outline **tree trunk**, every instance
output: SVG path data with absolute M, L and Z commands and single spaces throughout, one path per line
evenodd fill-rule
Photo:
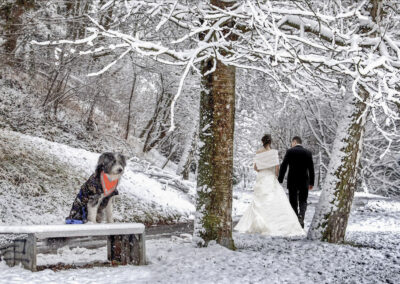
M 196 131 L 192 140 L 192 143 L 190 151 L 185 164 L 181 173 L 183 179 L 185 180 L 189 180 L 190 171 L 192 166 L 192 164 L 196 162 L 196 158 L 198 139 L 198 132 Z
M 4 62 L 10 65 L 15 65 L 15 52 L 17 48 L 17 42 L 20 35 L 20 31 L 22 28 L 22 16 L 24 12 L 34 7 L 34 0 L 18 0 L 13 3 L 9 3 L 3 6 L 0 12 L 0 16 L 5 19 L 5 23 L 2 27 L 5 40 L 2 46 L 4 49 L 6 55 L 4 59 Z
M 174 144 L 167 158 L 161 167 L 161 169 L 164 169 L 168 163 L 171 159 L 172 156 L 176 153 L 177 145 L 178 144 Z
M 99 21 L 100 23 L 106 30 L 110 28 L 110 26 L 112 19 L 113 15 L 113 11 L 115 6 L 116 1 L 114 0 L 111 5 L 109 5 L 105 14 L 102 14 Z M 101 1 L 99 7 L 100 7 L 107 3 L 106 1 Z
M 367 114 L 365 113 L 368 94 L 366 90 L 360 86 L 359 91 L 359 97 L 364 101 L 362 102 L 352 96 L 349 96 L 349 102 L 344 105 L 342 118 L 337 130 L 336 138 L 334 142 L 329 166 L 321 195 L 308 235 L 308 239 L 318 239 L 334 243 L 344 242 L 345 234 L 356 187 L 358 168 L 360 161 L 364 130 Z M 383 14 L 383 0 L 370 0 L 371 7 L 370 14 L 375 22 L 380 22 Z
M 203 75 L 201 82 L 199 133 L 199 158 L 197 172 L 197 187 L 196 210 L 194 226 L 194 236 L 193 241 L 199 246 L 207 246 L 210 241 L 214 241 L 230 249 L 235 249 L 232 233 L 232 197 L 234 130 L 235 106 L 235 74 L 236 70 L 234 66 L 228 66 L 215 58 L 215 71 L 209 73 L 213 66 L 213 59 L 209 59 L 202 62 L 201 71 Z M 211 0 L 210 4 L 223 9 L 234 5 L 236 1 Z M 231 32 L 228 27 L 233 27 L 233 22 L 224 23 L 227 28 L 221 32 L 226 35 Z M 231 33 L 226 39 L 234 41 L 238 38 Z M 224 56 L 230 51 L 224 50 L 219 50 L 220 54 Z M 215 38 L 211 40 L 219 40 Z
M 234 249 L 234 243 L 232 237 L 232 190 L 233 156 L 234 123 L 235 103 L 235 67 L 225 65 L 217 60 L 216 69 L 213 73 L 202 77 L 202 88 L 200 101 L 199 150 L 199 156 L 197 184 L 196 216 L 195 220 L 194 241 L 200 246 L 206 246 L 210 241 L 214 240 L 218 243 L 230 249 Z M 212 61 L 203 62 L 202 71 L 203 74 L 212 68 Z
M 185 180 L 189 180 L 190 172 L 193 161 L 194 163 L 194 158 L 195 152 L 196 142 L 193 143 L 193 147 L 191 150 L 181 173 L 183 179 Z
M 131 115 L 132 102 L 133 100 L 136 82 L 136 74 L 134 74 L 134 77 L 132 85 L 131 92 L 128 105 L 128 116 L 126 129 L 125 136 L 125 140 L 127 140 L 129 136 L 130 127 Z
M 196 124 L 192 126 L 188 134 L 189 135 L 186 135 L 182 153 L 181 152 L 180 158 L 176 172 L 176 174 L 180 175 L 184 175 L 184 173 L 186 170 L 187 164 L 190 163 L 192 150 L 195 145 L 194 141 L 196 138 L 196 130 L 198 127 L 197 122 Z
M 100 92 L 96 92 L 96 93 L 91 103 L 91 104 L 87 120 L 86 121 L 86 130 L 89 131 L 93 131 L 95 128 L 95 123 L 94 118 L 95 108 L 97 101 L 97 99 L 100 94 Z
M 356 186 L 357 174 L 357 170 L 360 160 L 364 129 L 367 114 L 365 113 L 366 107 L 365 102 L 368 96 L 367 92 L 363 89 L 360 89 L 359 94 L 364 101 L 363 103 L 349 93 L 350 99 L 344 106 L 342 116 L 338 128 L 332 151 L 331 160 L 329 165 L 327 174 L 319 201 L 308 235 L 308 239 L 318 239 L 334 243 L 343 242 Z
M 168 131 L 167 123 L 168 123 L 170 114 L 169 109 L 171 107 L 172 99 L 172 95 L 168 93 L 166 97 L 167 101 L 166 101 L 164 106 L 160 109 L 160 113 L 157 116 L 157 120 L 153 123 L 152 127 L 149 132 L 146 140 L 144 145 L 143 152 L 146 153 L 148 152 L 156 146 L 161 144 L 171 135 Z
M 162 74 L 160 74 L 160 78 L 161 92 L 159 98 L 157 98 L 156 106 L 152 117 L 140 135 L 139 138 L 146 136 L 143 148 L 143 152 L 146 153 L 153 149 L 156 145 L 160 143 L 169 136 L 167 126 L 169 121 L 170 109 L 173 97 L 171 93 L 167 92 L 164 85 L 164 79 Z

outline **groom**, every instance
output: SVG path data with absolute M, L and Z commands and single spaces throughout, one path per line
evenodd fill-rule
M 292 207 L 298 217 L 300 224 L 304 229 L 304 219 L 307 206 L 308 190 L 312 190 L 314 183 L 314 167 L 311 152 L 303 147 L 301 137 L 295 136 L 292 140 L 290 149 L 286 153 L 280 168 L 278 180 L 282 184 L 288 165 L 289 165 L 289 170 L 287 182 L 287 187 L 289 191 L 289 200 Z

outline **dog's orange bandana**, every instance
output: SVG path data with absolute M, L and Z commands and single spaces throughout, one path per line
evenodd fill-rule
M 118 183 L 118 179 L 117 179 L 110 181 L 107 175 L 103 171 L 101 174 L 101 180 L 104 193 L 105 196 L 107 196 L 109 195 L 115 190 Z

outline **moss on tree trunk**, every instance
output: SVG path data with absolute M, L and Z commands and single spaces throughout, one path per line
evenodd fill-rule
M 234 132 L 235 102 L 235 67 L 226 65 L 217 59 L 210 58 L 202 62 L 201 71 L 203 75 L 201 83 L 202 87 L 200 102 L 199 143 L 199 156 L 197 182 L 196 219 L 195 217 L 194 240 L 199 246 L 206 246 L 210 241 L 214 241 L 230 249 L 235 249 L 232 234 L 232 192 Z M 223 24 L 224 28 L 220 32 L 225 36 L 225 40 L 236 41 L 237 37 L 229 31 L 234 24 L 231 20 Z M 211 4 L 222 9 L 232 6 L 236 1 L 210 0 Z M 229 50 L 222 49 L 218 52 L 223 56 L 228 56 Z M 218 41 L 218 36 L 214 35 L 209 39 Z
M 235 110 L 235 67 L 225 65 L 219 61 L 217 61 L 216 71 L 202 78 L 202 88 L 200 104 L 199 158 L 197 182 L 197 192 L 195 236 L 199 245 L 207 245 L 209 241 L 215 240 L 217 243 L 234 250 L 234 245 L 232 237 L 232 183 L 233 161 L 234 118 Z M 212 61 L 205 61 L 202 67 L 203 74 L 212 68 Z
M 324 185 L 323 190 L 309 233 L 309 238 L 322 240 L 334 243 L 343 242 L 344 240 L 351 207 L 353 201 L 357 178 L 357 169 L 360 160 L 366 114 L 365 115 L 366 104 L 354 97 L 345 109 L 332 150 L 332 160 L 328 170 L 326 181 Z M 359 93 L 361 98 L 366 99 L 368 94 L 362 88 Z

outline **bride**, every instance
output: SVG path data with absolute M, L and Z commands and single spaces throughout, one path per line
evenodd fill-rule
M 258 172 L 254 188 L 253 199 L 251 203 L 234 229 L 243 233 L 260 233 L 264 235 L 275 236 L 303 236 L 305 233 L 301 226 L 295 213 L 292 208 L 282 187 L 278 182 L 277 177 L 279 170 L 278 150 L 271 149 L 271 135 L 267 134 L 262 137 L 263 148 L 256 152 L 254 169 Z

